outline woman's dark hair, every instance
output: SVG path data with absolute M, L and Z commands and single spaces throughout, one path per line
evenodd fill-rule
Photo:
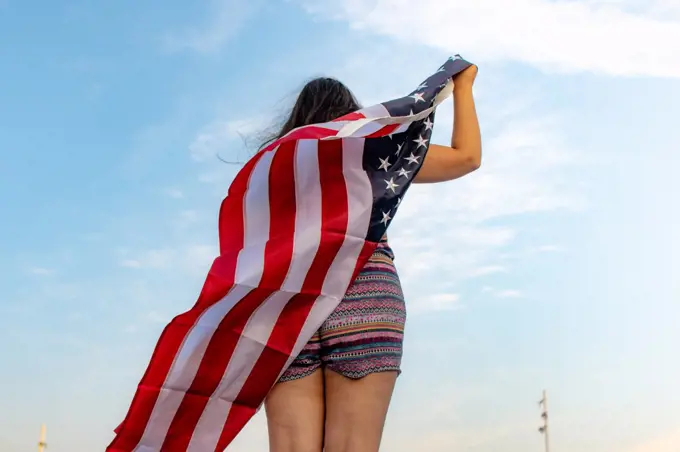
M 306 125 L 328 122 L 352 112 L 359 110 L 361 107 L 351 91 L 341 82 L 333 78 L 322 77 L 311 80 L 305 84 L 298 96 L 295 104 L 280 128 L 264 140 L 260 147 L 261 148 L 282 137 L 294 129 Z

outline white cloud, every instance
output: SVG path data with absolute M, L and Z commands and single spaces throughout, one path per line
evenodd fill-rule
M 475 269 L 471 273 L 471 277 L 484 276 L 499 273 L 505 273 L 508 271 L 506 267 L 498 265 L 485 265 L 487 266 L 482 266 Z
M 500 290 L 495 293 L 496 297 L 501 298 L 522 298 L 523 296 L 522 292 L 517 290 L 510 289 L 506 289 L 504 290 Z
M 183 191 L 177 188 L 167 188 L 162 192 L 166 195 L 171 198 L 178 199 L 183 199 L 184 195 Z
M 27 270 L 31 273 L 31 274 L 43 276 L 49 276 L 54 274 L 55 270 L 50 268 L 40 267 L 32 267 Z
M 193 225 L 199 222 L 201 218 L 201 214 L 198 211 L 191 209 L 180 211 L 178 215 L 177 225 L 181 228 L 185 228 Z
M 499 290 L 492 287 L 487 286 L 482 289 L 483 294 L 484 293 L 490 294 L 496 298 L 507 299 L 514 299 L 523 298 L 523 294 L 521 291 L 513 289 L 503 289 Z
M 147 315 L 147 319 L 151 322 L 161 324 L 165 324 L 167 323 L 172 319 L 165 314 L 161 313 L 160 313 L 154 310 L 151 310 Z
M 676 20 L 680 19 L 680 3 L 675 0 L 597 0 L 598 3 L 614 5 L 626 11 L 633 12 L 637 14 L 643 14 L 650 17 L 662 20 Z
M 408 306 L 409 314 L 415 314 L 425 312 L 432 312 L 449 311 L 461 309 L 463 306 L 459 304 L 460 295 L 452 293 L 439 293 L 420 298 L 414 299 L 413 302 L 409 301 Z
M 563 247 L 562 247 L 558 245 L 542 245 L 534 248 L 529 251 L 532 253 L 541 253 L 558 252 L 563 251 Z
M 121 260 L 121 265 L 125 267 L 132 268 L 160 269 L 164 269 L 168 268 L 174 264 L 176 257 L 176 251 L 172 249 L 154 249 L 156 250 L 151 250 L 140 253 L 134 258 L 126 258 Z
M 406 42 L 423 44 L 450 52 L 459 52 L 481 63 L 489 61 L 519 61 L 547 71 L 568 72 L 586 71 L 617 76 L 642 76 L 680 77 L 680 8 L 675 0 L 659 0 L 642 4 L 633 10 L 620 2 L 609 2 L 578 0 L 567 1 L 533 0 L 518 0 L 510 2 L 505 0 L 421 0 L 417 6 L 412 0 L 339 0 L 323 2 L 301 0 L 307 10 L 318 17 L 348 22 L 352 28 L 370 33 L 388 36 Z
M 168 271 L 176 271 L 177 270 L 185 272 L 189 275 L 196 276 L 203 274 L 208 270 L 209 266 L 218 253 L 217 247 L 208 245 L 196 244 L 172 248 L 164 248 L 135 252 L 131 252 L 127 250 L 119 250 L 120 257 L 119 264 L 124 267 L 136 269 Z
M 119 262 L 122 267 L 131 268 L 142 268 L 143 266 L 142 262 L 138 260 L 134 259 L 123 259 Z
M 261 1 L 257 0 L 213 0 L 209 20 L 201 27 L 196 27 L 188 29 L 183 32 L 170 34 L 164 37 L 164 44 L 167 50 L 172 51 L 189 50 L 204 54 L 211 54 L 219 52 L 223 46 L 236 36 L 247 22 L 253 17 L 260 7 Z
M 239 139 L 241 147 L 243 144 L 243 139 L 247 141 L 248 137 L 264 129 L 266 125 L 267 118 L 263 116 L 256 116 L 252 117 L 229 120 L 216 120 L 207 125 L 198 133 L 189 147 L 190 154 L 195 161 L 203 161 L 221 156 L 233 155 L 233 150 L 237 145 Z

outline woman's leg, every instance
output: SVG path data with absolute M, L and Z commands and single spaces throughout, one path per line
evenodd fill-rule
M 283 382 L 276 384 L 266 399 L 265 404 L 269 436 L 270 452 L 321 452 L 323 448 L 324 414 L 324 385 L 323 372 L 317 368 L 312 374 L 301 378 Z
M 325 364 L 326 406 L 325 441 L 325 452 L 377 452 L 379 447 L 386 416 L 401 362 L 406 311 L 399 279 L 392 261 L 393 256 L 387 244 L 380 244 L 347 292 L 342 301 L 320 328 L 321 358 Z
M 353 379 L 345 377 L 327 368 L 324 372 L 325 376 L 326 394 L 325 452 L 378 452 L 386 416 L 397 376 L 397 371 L 373 373 L 360 379 Z

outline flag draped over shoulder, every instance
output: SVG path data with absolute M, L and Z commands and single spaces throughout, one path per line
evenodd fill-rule
M 432 131 L 435 108 L 452 93 L 452 77 L 471 65 L 458 56 L 449 60 L 408 96 L 366 108 L 327 123 L 299 127 L 257 153 L 237 174 L 221 207 L 219 218 L 220 255 L 215 259 L 196 304 L 188 311 L 174 318 L 163 332 L 125 418 L 107 452 L 223 451 L 260 407 L 271 388 L 316 331 L 340 302 L 351 282 L 365 264 L 396 213 L 400 201 L 423 163 Z

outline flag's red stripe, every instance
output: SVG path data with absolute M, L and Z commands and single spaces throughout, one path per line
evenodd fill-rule
M 266 346 L 238 396 L 230 412 L 219 440 L 216 450 L 221 451 L 228 445 L 253 415 L 270 390 L 287 361 L 298 338 L 311 309 L 321 290 L 329 269 L 343 243 L 348 224 L 348 197 L 343 171 L 343 163 L 342 140 L 319 142 L 318 152 L 322 199 L 321 209 L 322 219 L 320 244 L 300 292 L 287 303 L 279 318 Z
M 382 128 L 375 132 L 366 136 L 366 138 L 370 138 L 383 137 L 391 134 L 401 126 L 403 124 L 389 124 L 391 125 L 386 125 L 382 127 Z
M 220 245 L 220 257 L 232 257 L 234 267 L 233 274 L 235 275 L 236 258 L 238 253 L 243 247 L 245 221 L 244 220 L 244 209 L 245 195 L 248 188 L 248 183 L 251 175 L 256 165 L 265 152 L 260 152 L 254 156 L 238 174 L 232 183 L 229 188 L 228 195 L 224 200 L 220 208 L 218 229 Z M 247 170 L 247 177 L 240 176 Z M 233 221 L 236 219 L 241 221 Z
M 353 112 L 345 115 L 333 120 L 332 122 L 345 121 L 351 121 L 365 118 L 365 115 L 357 111 L 358 112 Z
M 242 217 L 244 197 L 250 176 L 261 155 L 250 160 L 237 175 L 230 188 L 229 194 L 222 203 L 221 212 L 222 218 L 229 218 L 228 223 L 230 227 L 227 241 L 227 246 L 222 248 L 229 254 L 217 258 L 212 266 L 197 302 L 192 309 L 176 317 L 166 327 L 160 337 L 147 369 L 139 385 L 128 412 L 114 439 L 106 450 L 110 452 L 131 452 L 138 444 L 141 439 L 154 408 L 156 401 L 174 360 L 187 334 L 201 314 L 213 304 L 220 300 L 231 288 L 235 275 L 235 263 L 237 259 L 232 250 L 239 249 L 243 247 L 243 224 Z
M 280 288 L 283 283 L 292 259 L 296 204 L 294 177 L 295 142 L 289 142 L 281 145 L 274 155 L 269 174 L 270 235 L 265 248 L 265 256 L 263 274 L 259 285 L 234 306 L 222 320 L 211 338 L 192 385 L 186 393 L 174 417 L 161 450 L 169 452 L 187 450 L 195 429 L 208 401 L 217 388 L 224 375 L 248 320 L 258 307 Z
M 316 125 L 309 125 L 294 130 L 280 139 L 273 142 L 264 148 L 263 151 L 268 151 L 283 143 L 291 141 L 295 141 L 303 139 L 316 139 L 316 140 L 335 136 L 339 131 Z
M 369 259 L 376 249 L 378 243 L 368 241 L 364 241 L 364 243 L 356 264 L 351 281 L 353 282 L 358 277 L 359 273 L 367 263 Z

